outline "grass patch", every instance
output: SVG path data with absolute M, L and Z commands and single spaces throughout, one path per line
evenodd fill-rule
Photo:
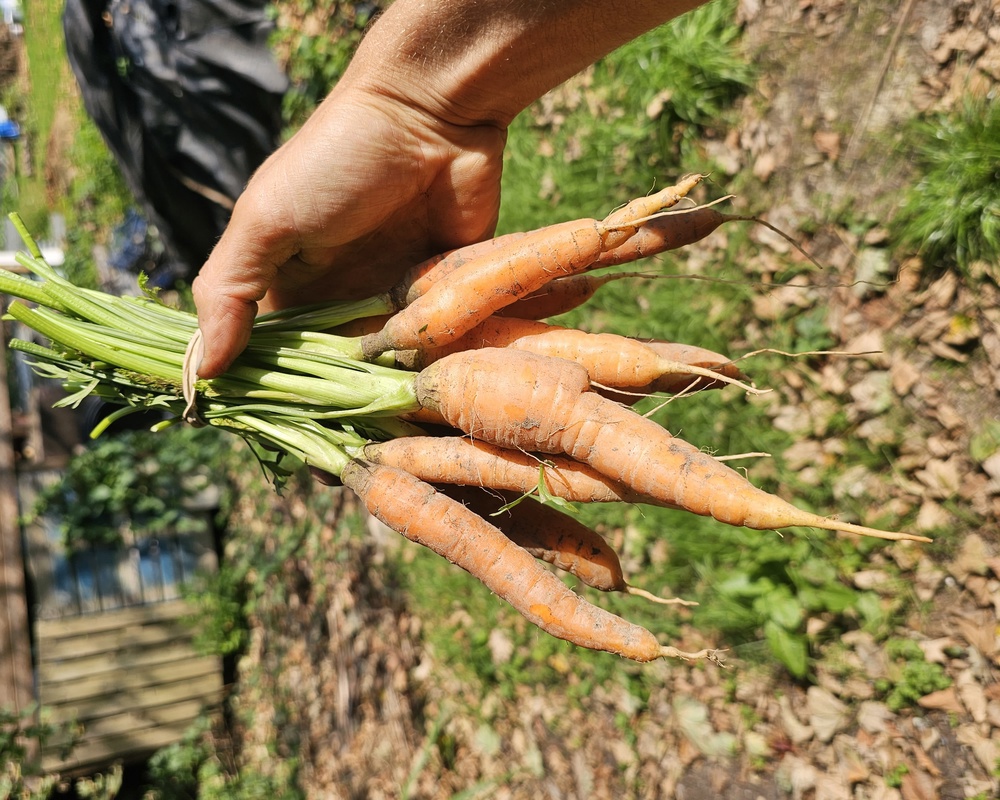
M 56 0 L 35 0 L 25 5 L 25 26 L 24 41 L 27 53 L 30 86 L 30 99 L 23 107 L 25 134 L 31 167 L 30 174 L 18 175 L 18 210 L 30 229 L 42 234 L 48 230 L 48 211 L 64 209 L 50 207 L 55 200 L 49 197 L 46 188 L 46 162 L 49 141 L 59 104 L 68 102 L 73 96 L 72 77 L 66 56 L 62 23 L 63 3 Z
M 913 153 L 920 178 L 907 192 L 890 227 L 900 248 L 920 253 L 934 272 L 953 268 L 967 277 L 974 262 L 985 262 L 991 270 L 1000 260 L 1000 104 L 997 99 L 966 97 L 951 113 L 935 115 L 914 122 L 905 140 Z

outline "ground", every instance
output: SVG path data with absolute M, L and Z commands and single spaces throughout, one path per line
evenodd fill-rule
M 712 665 L 650 664 L 649 696 L 640 700 L 616 683 L 573 696 L 573 670 L 566 668 L 566 693 L 523 685 L 511 699 L 443 673 L 421 637 L 421 623 L 396 597 L 381 566 L 385 549 L 397 546 L 374 524 L 366 544 L 342 542 L 333 525 L 306 542 L 279 582 L 299 590 L 261 609 L 244 669 L 267 664 L 275 682 L 245 693 L 240 702 L 260 712 L 241 743 L 247 752 L 279 742 L 301 755 L 299 778 L 309 797 L 392 797 L 402 784 L 408 797 L 585 798 L 954 798 L 999 796 L 1000 720 L 998 621 L 1000 606 L 1000 462 L 974 457 L 975 443 L 996 419 L 1000 386 L 1000 299 L 996 263 L 978 267 L 993 278 L 971 288 L 951 273 L 937 274 L 917 257 L 899 260 L 885 249 L 885 228 L 851 222 L 888 219 L 898 199 L 893 191 L 912 179 L 912 164 L 895 151 L 900 124 L 920 111 L 949 107 L 962 91 L 996 92 L 1000 59 L 1000 4 L 993 2 L 859 4 L 836 0 L 744 0 L 740 8 L 748 50 L 770 67 L 756 93 L 742 102 L 740 123 L 723 139 L 704 143 L 731 176 L 749 170 L 766 186 L 769 220 L 808 238 L 813 254 L 827 267 L 827 284 L 762 292 L 755 310 L 762 320 L 794 304 L 805 309 L 824 303 L 838 350 L 873 353 L 868 361 L 824 359 L 813 373 L 790 369 L 770 408 L 774 424 L 796 432 L 800 442 L 786 457 L 799 463 L 806 482 L 812 465 L 841 444 L 823 436 L 831 406 L 849 415 L 870 442 L 899 441 L 901 456 L 893 465 L 862 466 L 837 479 L 838 497 L 873 497 L 926 532 L 947 529 L 960 533 L 951 549 L 895 544 L 852 577 L 856 586 L 899 595 L 889 571 L 900 570 L 918 609 L 894 635 L 914 645 L 933 669 L 922 680 L 909 660 L 858 631 L 823 645 L 826 654 L 812 686 L 732 653 L 726 670 Z M 875 691 L 882 681 L 913 688 L 915 702 L 900 708 Z M 788 244 L 761 230 L 758 272 Z M 489 641 L 496 660 L 505 658 L 504 633 L 496 630 Z M 680 644 L 690 650 L 712 642 L 689 630 Z M 279 733 L 279 718 L 297 730 L 294 743 Z M 335 546 L 341 559 L 333 566 L 320 557 Z M 946 689 L 930 680 L 931 674 L 951 678 Z M 272 697 L 286 698 L 276 713 Z M 319 586 L 338 587 L 318 597 Z
M 919 531 L 956 530 L 958 544 L 948 549 L 895 544 L 852 577 L 856 586 L 898 596 L 897 570 L 918 604 L 895 636 L 910 642 L 951 681 L 942 689 L 907 672 L 910 662 L 859 631 L 827 644 L 815 682 L 806 685 L 737 651 L 721 666 L 660 663 L 647 666 L 649 697 L 637 698 L 618 682 L 575 693 L 573 671 L 565 668 L 566 692 L 524 685 L 510 698 L 442 671 L 385 563 L 398 541 L 374 523 L 364 541 L 345 537 L 338 522 L 359 512 L 346 495 L 325 526 L 306 533 L 279 573 L 256 578 L 272 588 L 256 609 L 234 708 L 233 761 L 282 776 L 280 756 L 298 756 L 297 780 L 310 798 L 407 797 L 584 798 L 904 798 L 1000 798 L 1000 647 L 1000 456 L 974 457 L 977 442 L 1000 417 L 1000 300 L 996 263 L 979 266 L 992 279 L 971 286 L 915 258 L 899 259 L 885 248 L 885 227 L 852 224 L 889 218 L 898 199 L 893 191 L 912 180 L 912 164 L 897 152 L 899 126 L 918 112 L 950 106 L 963 91 L 996 92 L 1000 74 L 1000 4 L 994 0 L 906 0 L 898 4 L 851 3 L 844 0 L 743 0 L 740 9 L 748 52 L 769 67 L 755 93 L 741 101 L 739 122 L 725 136 L 703 143 L 730 177 L 751 171 L 767 196 L 747 201 L 768 208 L 767 219 L 802 238 L 826 269 L 827 283 L 760 292 L 757 318 L 824 303 L 838 350 L 874 353 L 869 360 L 824 360 L 811 372 L 798 367 L 770 382 L 781 387 L 769 402 L 774 424 L 796 432 L 800 443 L 787 455 L 808 483 L 811 466 L 841 445 L 823 435 L 832 406 L 851 417 L 871 442 L 898 441 L 901 455 L 891 466 L 862 466 L 841 476 L 834 487 L 840 497 L 872 497 L 900 516 L 911 514 Z M 307 512 L 290 492 L 266 515 L 248 492 L 233 521 L 268 547 L 274 518 L 302 519 Z M 788 244 L 760 229 L 755 271 L 763 277 Z M 915 704 L 896 709 L 875 688 L 882 681 L 915 687 Z M 689 629 L 678 646 L 727 645 Z M 505 634 L 497 630 L 489 641 L 494 659 L 505 658 Z M 719 241 L 704 244 L 706 260 Z

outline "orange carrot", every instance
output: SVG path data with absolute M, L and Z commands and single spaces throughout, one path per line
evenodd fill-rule
M 510 491 L 526 494 L 539 490 L 571 502 L 634 502 L 638 499 L 633 493 L 584 464 L 562 456 L 548 455 L 541 457 L 460 436 L 411 436 L 365 445 L 360 456 L 371 463 L 404 469 L 428 483 L 463 485 Z
M 344 484 L 354 490 L 371 514 L 410 540 L 423 545 L 469 572 L 531 622 L 549 634 L 587 648 L 611 652 L 644 663 L 662 657 L 697 658 L 717 658 L 715 651 L 684 653 L 672 647 L 660 645 L 651 632 L 592 605 L 571 591 L 559 578 L 474 512 L 404 471 L 354 460 L 345 467 L 341 476 Z
M 409 269 L 402 279 L 390 293 L 400 308 L 404 307 L 428 290 L 434 283 L 438 282 L 460 267 L 472 260 L 505 247 L 529 234 L 521 231 L 503 235 L 455 249 L 429 258 Z
M 701 176 L 693 176 L 650 197 L 636 199 L 603 221 L 584 219 L 558 224 L 534 232 L 467 262 L 453 271 L 446 280 L 437 281 L 423 294 L 389 320 L 380 332 L 362 337 L 361 345 L 365 358 L 372 358 L 389 350 L 405 350 L 441 346 L 457 338 L 499 309 L 529 295 L 555 278 L 580 272 L 592 264 L 603 251 L 619 246 L 636 233 L 639 225 L 633 222 L 674 204 L 701 180 Z
M 697 605 L 677 598 L 666 599 L 630 585 L 626 580 L 618 555 L 603 537 L 577 520 L 553 507 L 526 497 L 518 498 L 505 493 L 496 494 L 471 487 L 446 487 L 443 492 L 465 504 L 482 517 L 487 518 L 510 539 L 534 557 L 575 576 L 585 585 L 600 591 L 631 594 L 661 604 Z M 499 503 L 504 503 L 504 508 L 498 509 Z
M 586 369 L 574 362 L 505 349 L 486 349 L 452 354 L 431 365 L 417 375 L 416 392 L 419 403 L 436 411 L 451 425 L 475 437 L 511 449 L 569 455 L 644 496 L 731 524 L 759 529 L 807 526 L 890 539 L 929 540 L 914 535 L 888 532 L 831 519 L 807 512 L 755 487 L 739 473 L 681 439 L 672 436 L 656 423 L 591 391 Z
M 750 391 L 754 391 L 747 385 L 710 370 L 665 359 L 654 349 L 638 340 L 610 333 L 594 334 L 537 321 L 510 317 L 492 316 L 445 346 L 397 353 L 397 362 L 410 369 L 419 370 L 451 353 L 484 348 L 509 348 L 572 361 L 585 366 L 591 381 L 604 387 L 617 388 L 645 387 L 665 375 L 682 375 L 687 379 L 696 374 L 708 380 L 735 383 Z
M 596 274 L 588 272 L 556 279 L 546 284 L 534 293 L 498 310 L 494 315 L 539 320 L 565 313 L 582 305 L 592 298 L 600 288 L 610 282 L 627 278 L 643 278 L 656 277 L 645 273 L 623 272 Z
M 392 314 L 381 314 L 372 316 L 358 318 L 349 322 L 343 323 L 325 332 L 339 336 L 346 337 L 355 337 L 376 332 L 382 329 Z
M 622 392 L 602 387 L 594 387 L 595 391 L 617 402 L 631 405 L 646 396 L 662 393 L 670 394 L 687 393 L 722 388 L 735 380 L 746 381 L 746 377 L 729 358 L 701 347 L 666 341 L 642 339 L 644 344 L 654 350 L 663 358 L 677 363 L 715 372 L 731 380 L 719 380 L 705 377 L 704 373 L 694 374 L 678 370 L 663 374 L 645 386 Z

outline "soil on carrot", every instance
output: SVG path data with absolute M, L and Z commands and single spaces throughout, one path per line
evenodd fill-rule
M 811 620 L 816 668 L 809 681 L 796 681 L 752 644 L 730 651 L 726 670 L 713 664 L 656 663 L 642 667 L 645 679 L 586 682 L 563 652 L 539 650 L 561 680 L 500 689 L 487 676 L 511 666 L 510 638 L 499 628 L 488 634 L 488 663 L 476 665 L 476 679 L 446 671 L 400 587 L 409 555 L 385 556 L 404 544 L 369 520 L 368 537 L 346 537 L 340 522 L 360 512 L 349 498 L 282 563 L 258 601 L 235 695 L 234 761 L 268 774 L 275 753 L 295 760 L 295 782 L 307 797 L 665 798 L 997 798 L 1000 761 L 1000 647 L 1000 454 L 997 414 L 1000 386 L 1000 292 L 990 279 L 971 287 L 913 256 L 889 251 L 884 226 L 914 166 L 897 152 L 901 126 L 918 112 L 949 107 L 963 91 L 996 92 L 1000 73 L 1000 16 L 995 2 L 860 4 L 837 0 L 745 0 L 740 7 L 746 46 L 764 70 L 756 92 L 743 100 L 734 128 L 702 143 L 733 180 L 744 179 L 746 203 L 801 239 L 829 270 L 826 321 L 837 350 L 878 353 L 866 361 L 829 359 L 767 379 L 780 388 L 769 409 L 776 425 L 792 424 L 803 407 L 845 416 L 868 445 L 891 445 L 892 460 L 866 460 L 834 482 L 836 497 L 886 507 L 938 541 L 928 548 L 901 542 L 877 551 L 845 579 L 887 606 L 905 594 L 910 615 L 887 635 L 876 637 L 861 628 L 824 638 L 822 616 Z M 813 423 L 786 460 L 810 464 L 845 445 Z M 250 493 L 234 513 L 234 524 L 268 546 L 270 522 Z M 804 307 L 801 294 L 775 291 L 761 296 L 755 308 L 763 318 Z M 752 233 L 760 273 L 788 247 L 761 229 Z M 674 645 L 686 651 L 727 644 L 682 623 Z M 474 633 L 467 613 L 459 602 L 451 607 L 459 644 Z M 304 513 L 301 499 L 287 492 L 273 511 L 293 518 Z M 704 243 L 706 261 L 720 244 Z

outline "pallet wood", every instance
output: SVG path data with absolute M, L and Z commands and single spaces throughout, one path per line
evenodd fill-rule
M 39 620 L 36 626 L 39 700 L 53 722 L 69 728 L 43 746 L 41 757 L 44 771 L 70 774 L 103 767 L 116 760 L 135 760 L 178 740 L 198 717 L 217 708 L 222 696 L 221 664 L 219 658 L 199 655 L 192 644 L 193 630 L 184 619 L 190 612 L 189 605 L 180 600 L 56 620 Z M 71 752 L 63 752 L 74 727 L 79 732 Z

